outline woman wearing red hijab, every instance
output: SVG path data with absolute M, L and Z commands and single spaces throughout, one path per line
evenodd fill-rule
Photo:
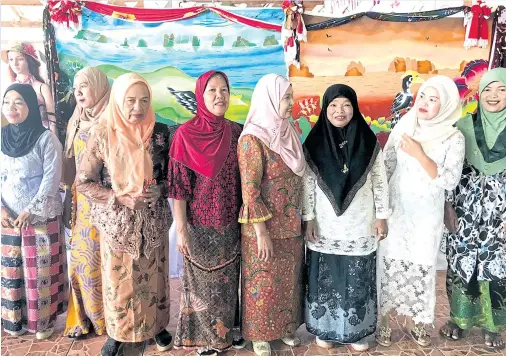
M 202 75 L 197 81 L 196 89 L 197 115 L 177 129 L 170 151 L 168 183 L 170 197 L 174 199 L 174 213 L 177 226 L 178 248 L 184 257 L 181 299 L 181 309 L 176 332 L 175 347 L 197 347 L 199 355 L 215 355 L 232 345 L 232 331 L 236 313 L 239 278 L 240 250 L 240 231 L 237 219 L 241 203 L 241 191 L 237 152 L 237 144 L 242 126 L 226 119 L 224 115 L 229 105 L 230 96 L 228 79 L 223 72 L 210 71 Z

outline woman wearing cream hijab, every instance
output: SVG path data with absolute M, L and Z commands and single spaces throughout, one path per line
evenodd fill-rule
M 462 109 L 458 89 L 450 78 L 443 76 L 435 76 L 426 81 L 419 89 L 415 105 L 402 119 L 392 132 L 384 150 L 390 190 L 390 201 L 392 213 L 388 221 L 389 233 L 387 238 L 380 243 L 378 260 L 379 300 L 381 313 L 383 317 L 381 326 L 377 336 L 378 343 L 384 346 L 391 345 L 391 332 L 388 313 L 394 310 L 400 315 L 405 315 L 407 322 L 405 328 L 416 343 L 423 346 L 429 345 L 431 340 L 424 326 L 433 322 L 436 297 L 435 291 L 436 261 L 444 226 L 443 224 L 445 191 L 454 189 L 461 175 L 465 149 L 464 136 L 453 126 L 461 116 Z
M 155 116 L 151 105 L 152 95 L 150 86 L 140 75 L 129 73 L 116 78 L 112 88 L 109 104 L 99 125 L 94 128 L 77 173 L 76 190 L 92 201 L 90 221 L 100 232 L 100 245 L 105 325 L 109 337 L 101 351 L 102 356 L 116 355 L 122 342 L 140 342 L 154 338 L 159 351 L 169 350 L 172 345 L 172 336 L 165 329 L 169 321 L 168 243 L 167 236 L 172 219 L 166 195 L 166 184 L 169 146 L 169 132 L 167 126 L 155 122 Z
M 83 194 L 77 194 L 73 186 L 76 168 L 81 162 L 91 129 L 98 124 L 101 115 L 107 107 L 110 94 L 110 87 L 107 76 L 99 68 L 87 67 L 78 72 L 74 78 L 74 89 L 77 105 L 67 127 L 67 135 L 64 153 L 64 181 L 67 186 L 73 187 L 72 194 L 65 198 L 68 203 L 72 198 L 72 208 L 66 207 L 66 211 L 71 211 L 75 214 L 71 222 L 64 222 L 71 226 L 72 232 L 69 272 L 71 281 L 71 293 L 69 299 L 69 307 L 64 335 L 72 338 L 89 333 L 92 326 L 96 334 L 101 335 L 105 332 L 105 323 L 103 313 L 102 290 L 102 283 L 100 271 L 100 238 L 97 231 L 90 222 L 90 202 Z M 71 215 L 70 212 L 66 212 L 67 221 Z

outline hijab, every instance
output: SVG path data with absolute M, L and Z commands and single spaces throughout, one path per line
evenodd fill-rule
M 218 74 L 222 76 L 230 89 L 228 78 L 223 72 L 213 71 L 208 71 L 198 78 L 195 93 L 197 105 L 197 114 L 191 119 L 179 127 L 174 136 L 170 151 L 170 157 L 175 160 L 194 171 L 208 178 L 214 178 L 221 170 L 228 156 L 231 140 L 231 126 L 227 119 L 223 116 L 216 116 L 209 111 L 205 104 L 204 97 L 204 92 L 209 81 L 213 75 Z
M 459 92 L 457 87 L 453 80 L 446 76 L 438 75 L 428 79 L 420 88 L 414 106 L 402 118 L 390 135 L 384 150 L 386 150 L 392 146 L 398 146 L 403 134 L 406 134 L 421 144 L 422 148 L 426 153 L 431 151 L 459 131 L 454 125 L 462 115 L 462 107 Z M 427 87 L 433 87 L 439 92 L 440 108 L 438 113 L 432 120 L 418 120 L 417 115 L 417 103 L 420 99 L 420 95 Z
M 289 81 L 280 75 L 272 74 L 268 74 L 259 80 L 252 95 L 251 106 L 241 136 L 248 135 L 252 135 L 258 138 L 270 149 L 281 156 L 284 163 L 298 176 L 303 176 L 306 166 L 301 143 L 299 136 L 295 128 L 290 122 L 288 118 L 281 117 L 279 111 L 281 100 L 291 85 Z
M 136 73 L 128 73 L 120 76 L 115 80 L 111 90 L 109 104 L 103 118 L 107 133 L 106 154 L 105 160 L 111 177 L 112 187 L 117 195 L 129 194 L 136 197 L 142 194 L 145 183 L 152 180 L 153 172 L 153 162 L 149 148 L 155 123 L 155 115 L 151 105 L 152 97 L 151 88 L 145 79 Z M 138 83 L 144 84 L 149 89 L 150 104 L 144 119 L 139 123 L 133 124 L 128 121 L 128 115 L 122 111 L 126 93 L 130 87 Z
M 479 103 L 477 112 L 473 115 L 469 115 L 458 121 L 457 125 L 466 138 L 466 158 L 469 163 L 479 171 L 487 175 L 493 175 L 502 172 L 506 169 L 506 108 L 499 112 L 495 113 L 487 112 Z M 487 86 L 494 82 L 500 82 L 506 85 L 506 68 L 497 68 L 487 72 L 480 81 L 479 90 L 480 95 Z
M 46 130 L 42 124 L 42 122 L 36 93 L 31 85 L 14 83 L 8 87 L 4 95 L 11 91 L 14 91 L 21 95 L 28 107 L 28 115 L 25 121 L 19 124 L 9 124 L 2 128 L 1 133 L 1 151 L 6 155 L 10 157 L 16 158 L 24 156 L 32 150 L 39 138 Z
M 342 215 L 349 206 L 358 190 L 365 184 L 367 177 L 380 150 L 379 144 L 376 137 L 364 119 L 360 111 L 356 93 L 351 87 L 341 84 L 336 84 L 328 88 L 323 96 L 322 109 L 317 122 L 305 141 L 305 147 L 308 164 L 317 176 L 317 181 L 319 186 L 329 199 L 337 216 Z M 347 98 L 351 102 L 353 109 L 353 117 L 347 126 L 341 128 L 333 126 L 327 116 L 327 109 L 331 102 L 338 97 Z
M 74 83 L 76 83 L 77 78 L 81 78 L 83 83 L 88 83 L 91 92 L 93 106 L 90 108 L 83 108 L 79 105 L 77 105 L 69 121 L 65 146 L 65 156 L 68 158 L 74 157 L 73 144 L 75 137 L 80 130 L 87 132 L 98 123 L 99 118 L 106 108 L 109 101 L 110 93 L 110 86 L 107 77 L 104 72 L 97 68 L 93 67 L 86 67 L 77 72 L 74 78 Z

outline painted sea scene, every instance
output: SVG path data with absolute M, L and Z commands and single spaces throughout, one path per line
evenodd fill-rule
M 231 100 L 227 118 L 241 123 L 245 120 L 249 107 L 253 90 L 258 80 L 267 73 L 275 73 L 286 75 L 287 70 L 284 61 L 284 54 L 279 32 L 256 28 L 230 21 L 210 11 L 193 18 L 170 22 L 147 22 L 131 21 L 100 14 L 83 7 L 82 20 L 82 28 L 78 30 L 57 29 L 57 47 L 61 68 L 72 78 L 77 71 L 86 66 L 95 66 L 103 70 L 112 81 L 123 73 L 136 72 L 146 78 L 153 90 L 153 105 L 158 121 L 171 125 L 184 122 L 193 116 L 196 109 L 194 94 L 196 78 L 210 69 L 224 71 L 229 78 L 231 87 Z M 273 23 L 281 23 L 283 18 L 282 9 L 256 9 L 252 11 L 240 11 L 239 15 Z

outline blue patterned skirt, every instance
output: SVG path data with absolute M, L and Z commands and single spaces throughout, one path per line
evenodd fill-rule
M 327 254 L 309 250 L 306 254 L 308 274 L 308 282 L 306 300 L 306 327 L 309 332 L 323 340 L 330 340 L 340 343 L 355 343 L 375 332 L 377 323 L 376 261 L 376 252 L 363 256 L 351 256 Z

